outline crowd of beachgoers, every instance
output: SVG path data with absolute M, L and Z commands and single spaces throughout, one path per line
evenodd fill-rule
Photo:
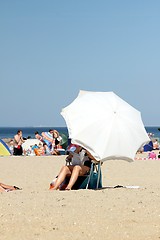
M 40 133 L 37 130 L 35 133 L 35 137 L 36 138 L 32 139 L 29 137 L 25 138 L 24 139 L 22 130 L 18 130 L 16 134 L 15 134 L 13 138 L 5 141 L 9 148 L 12 155 L 18 156 L 22 155 L 26 156 L 27 155 L 35 155 L 39 156 L 50 155 L 59 155 L 64 154 L 65 150 L 62 146 L 62 138 L 60 134 L 57 130 L 53 129 L 49 129 L 48 132 L 44 132 Z
M 149 159 L 160 159 L 160 143 L 158 138 L 155 138 L 153 133 L 148 133 L 149 139 L 150 137 L 150 142 L 146 144 L 141 147 L 140 148 L 137 153 L 145 153 L 147 154 L 146 158 Z
M 22 130 L 18 130 L 14 137 L 10 139 L 4 139 L 10 150 L 12 156 L 13 155 L 36 156 L 55 155 L 64 155 L 66 152 L 66 148 L 69 144 L 70 143 L 68 138 L 66 136 L 66 146 L 64 149 L 62 145 L 63 140 L 61 135 L 57 130 L 53 129 L 49 129 L 47 132 L 43 132 L 39 133 L 37 130 L 34 134 L 35 138 L 31 139 L 32 138 L 28 136 L 27 138 L 23 137 L 23 133 Z M 148 144 L 144 145 L 136 152 L 141 153 L 147 152 L 148 154 L 147 158 L 155 159 L 156 158 L 160 158 L 160 152 L 154 150 L 160 150 L 160 143 L 159 139 L 155 137 L 153 133 L 148 133 L 149 137 L 150 137 L 150 141 Z

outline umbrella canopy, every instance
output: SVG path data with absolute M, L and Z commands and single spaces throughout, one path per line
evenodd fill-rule
M 142 145 L 150 140 L 146 131 L 143 124 L 141 117 L 141 113 L 119 97 L 115 93 L 111 92 L 98 92 L 80 91 L 78 97 L 69 105 L 63 109 L 61 113 L 64 118 L 66 122 L 69 134 L 69 138 L 72 138 L 72 143 L 77 144 L 85 148 L 94 156 L 96 160 L 101 161 L 112 159 L 121 159 L 131 161 L 133 160 L 137 151 Z

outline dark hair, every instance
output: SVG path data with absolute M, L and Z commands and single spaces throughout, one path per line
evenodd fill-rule
M 35 135 L 40 133 L 37 131 L 36 130 Z
M 23 131 L 19 129 L 17 132 L 17 134 Z
M 54 131 L 53 129 L 49 129 L 49 132 Z

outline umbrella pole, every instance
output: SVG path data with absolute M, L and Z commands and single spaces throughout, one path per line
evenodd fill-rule
M 87 186 L 86 184 L 86 189 L 90 188 L 89 187 L 89 185 L 91 178 L 91 176 L 93 176 L 94 167 L 96 167 L 97 175 L 96 189 L 97 189 L 99 188 L 99 184 L 101 175 L 101 162 L 98 163 L 98 171 L 96 165 L 96 164 L 92 162 L 90 172 L 88 179 Z
M 99 183 L 101 174 L 101 162 L 99 162 L 98 165 L 98 175 L 96 189 L 100 188 L 99 187 Z
M 86 187 L 86 189 L 88 189 L 91 177 L 92 173 L 94 169 L 93 170 L 93 166 L 94 162 L 93 164 L 92 162 L 90 172 L 88 180 Z

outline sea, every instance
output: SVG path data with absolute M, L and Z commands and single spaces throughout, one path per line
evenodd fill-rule
M 68 138 L 68 132 L 67 127 L 0 127 L 0 139 L 11 138 L 13 138 L 15 134 L 16 134 L 18 130 L 22 130 L 23 136 L 25 138 L 35 138 L 35 132 L 37 132 L 38 131 L 40 135 L 43 132 L 47 132 L 51 129 L 55 129 L 56 130 L 61 134 L 63 134 L 67 136 Z
M 67 127 L 0 127 L 0 139 L 9 138 L 13 138 L 15 134 L 16 134 L 18 130 L 22 130 L 23 134 L 23 137 L 26 138 L 30 137 L 31 138 L 35 138 L 35 132 L 37 131 L 41 134 L 43 132 L 48 132 L 50 128 L 51 129 L 56 129 L 59 133 L 63 135 L 63 134 L 68 137 L 68 131 Z M 158 139 L 159 142 L 160 140 L 160 127 L 158 126 L 146 126 L 145 128 L 147 132 L 147 133 L 151 133 L 153 137 Z

